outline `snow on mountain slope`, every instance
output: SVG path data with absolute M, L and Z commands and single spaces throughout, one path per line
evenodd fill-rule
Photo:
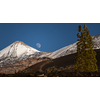
M 43 54 L 44 54 L 44 53 L 37 50 L 27 45 L 20 41 L 17 41 L 13 43 L 4 49 L 0 51 L 0 67 L 2 67 L 6 65 L 11 64 L 17 61 L 24 60 L 28 58 L 37 57 Z
M 47 57 L 49 57 L 53 59 L 58 58 L 62 56 L 64 56 L 70 54 L 75 53 L 77 49 L 77 46 L 75 42 L 74 44 L 72 44 L 68 46 L 62 48 L 52 53 Z
M 77 51 L 77 44 L 76 46 L 77 41 L 76 43 L 70 45 L 62 48 L 52 53 L 47 57 L 49 57 L 53 59 L 58 58 L 62 56 L 68 55 L 74 53 L 78 52 Z M 94 45 L 94 49 L 100 49 L 100 35 L 94 35 L 96 36 L 92 36 L 92 40 Z
M 20 41 L 17 41 L 15 42 L 9 46 L 4 49 L 0 51 L 0 57 L 10 57 L 8 56 L 15 57 L 19 57 L 23 54 L 26 53 L 24 54 L 28 55 L 32 54 L 36 52 L 41 52 L 27 45 Z

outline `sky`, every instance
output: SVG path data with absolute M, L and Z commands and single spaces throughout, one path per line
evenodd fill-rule
M 16 41 L 21 41 L 30 46 L 40 51 L 49 52 L 53 52 L 59 49 L 74 43 L 77 41 L 78 26 L 81 25 L 82 25 L 83 28 L 84 23 L 0 23 L 0 50 L 1 50 L 8 46 Z M 98 23 L 86 23 L 87 26 L 90 32 L 91 37 L 92 36 L 100 34 L 100 24 Z

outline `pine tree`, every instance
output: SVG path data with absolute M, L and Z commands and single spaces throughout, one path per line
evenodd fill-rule
M 98 68 L 96 62 L 97 62 L 96 57 L 96 53 L 93 49 L 94 45 L 92 42 L 92 38 L 90 34 L 90 31 L 89 31 L 87 26 L 86 25 L 85 23 L 82 31 L 82 27 L 80 24 L 78 28 L 79 33 L 77 35 L 78 39 L 77 46 L 77 54 L 75 60 L 75 71 L 84 72 L 93 72 L 98 71 Z

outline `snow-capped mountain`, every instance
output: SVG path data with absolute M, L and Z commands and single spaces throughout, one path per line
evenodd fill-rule
M 17 41 L 13 43 L 4 49 L 0 51 L 0 67 L 10 64 L 15 63 L 13 62 L 24 60 L 28 58 L 37 57 L 43 54 L 44 54 L 44 53 L 37 50 L 31 47 L 20 41 Z
M 22 56 L 23 53 L 27 53 L 25 54 L 28 55 L 32 54 L 36 52 L 41 52 L 27 45 L 20 41 L 17 41 L 15 42 L 1 51 L 0 52 L 0 57 L 7 57 L 5 56 L 10 57 L 8 56 L 13 57 L 18 57 Z
M 62 48 L 54 52 L 47 56 L 53 59 L 58 58 L 62 56 L 63 56 L 75 53 L 77 52 L 77 44 L 76 46 L 77 41 L 76 43 L 70 45 Z M 94 45 L 94 49 L 100 49 L 100 35 L 94 35 L 96 36 L 92 36 L 92 40 Z

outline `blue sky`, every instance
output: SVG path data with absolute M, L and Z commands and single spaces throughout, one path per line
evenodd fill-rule
M 30 46 L 41 51 L 48 52 L 52 52 L 57 50 L 61 48 L 69 45 L 72 44 L 77 41 L 78 26 L 81 25 L 82 25 L 83 28 L 84 23 L 0 23 L 0 50 L 1 50 L 8 46 L 14 42 L 17 41 L 21 41 Z M 92 36 L 100 34 L 100 24 L 98 23 L 86 23 L 86 26 L 87 24 L 89 31 L 90 29 L 90 35 Z M 39 48 L 35 45 L 38 43 L 42 44 L 41 45 L 41 48 Z

